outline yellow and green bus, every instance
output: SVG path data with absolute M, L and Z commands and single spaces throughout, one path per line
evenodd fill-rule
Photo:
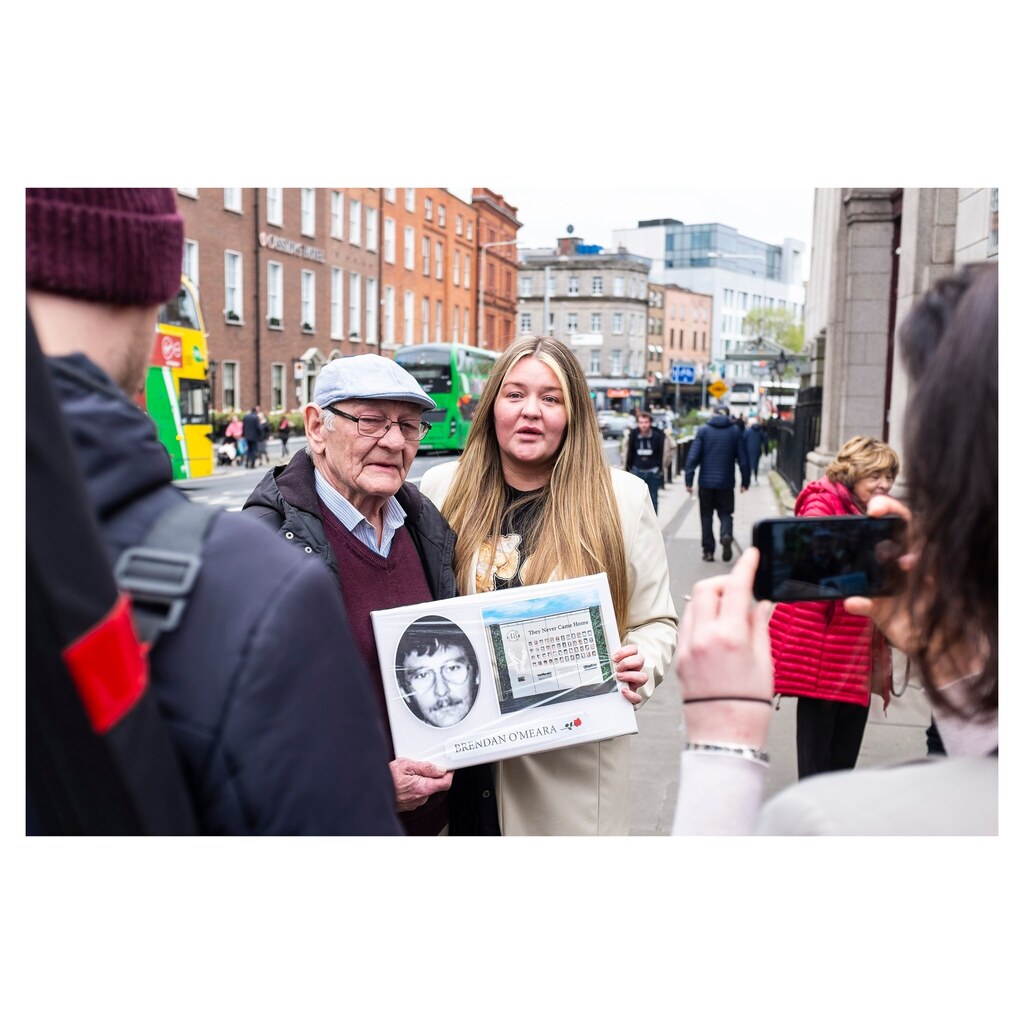
M 406 345 L 396 350 L 394 360 L 413 375 L 423 389 L 437 404 L 437 409 L 424 414 L 423 419 L 430 424 L 430 429 L 420 445 L 420 451 L 443 451 L 460 452 L 464 449 L 470 426 L 486 380 L 500 353 L 460 344 L 436 344 Z
M 207 339 L 197 289 L 187 276 L 182 275 L 181 287 L 176 297 L 161 307 L 144 390 L 140 403 L 154 421 L 161 442 L 170 454 L 173 479 L 188 479 L 212 474 L 213 468 L 213 452 Z

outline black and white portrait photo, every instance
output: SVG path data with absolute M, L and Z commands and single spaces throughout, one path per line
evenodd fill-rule
M 448 728 L 461 722 L 473 706 L 479 690 L 479 666 L 475 650 L 462 629 L 450 620 L 433 614 L 413 621 L 403 633 L 396 652 L 395 667 L 399 687 L 406 705 L 417 718 L 429 725 L 439 728 Z

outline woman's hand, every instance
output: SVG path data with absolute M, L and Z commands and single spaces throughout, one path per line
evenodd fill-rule
M 844 608 L 851 614 L 868 616 L 893 646 L 903 651 L 910 650 L 913 643 L 911 621 L 905 593 L 891 597 L 852 597 L 844 599 Z M 910 525 L 912 516 L 905 505 L 888 496 L 875 496 L 868 502 L 867 515 L 873 518 L 896 513 Z M 912 551 L 898 557 L 897 564 L 905 572 L 913 566 L 917 556 Z
M 696 583 L 681 622 L 675 658 L 675 669 L 681 686 L 689 742 L 728 742 L 764 748 L 770 717 L 773 692 L 773 671 L 768 625 L 772 605 L 766 601 L 752 607 L 753 582 L 760 554 L 754 546 L 744 552 L 729 575 L 709 578 Z M 734 697 L 747 699 L 707 699 Z
M 639 706 L 643 701 L 642 695 L 636 692 L 640 688 L 648 681 L 648 674 L 643 670 L 644 658 L 634 643 L 618 649 L 612 656 L 616 679 L 620 683 L 626 684 L 625 690 L 620 687 L 620 691 L 627 700 L 635 706 Z

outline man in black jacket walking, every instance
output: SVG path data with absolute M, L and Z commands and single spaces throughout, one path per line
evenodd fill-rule
M 659 428 L 653 426 L 653 420 L 650 412 L 642 411 L 637 414 L 637 426 L 629 432 L 624 463 L 626 470 L 644 480 L 648 487 L 655 513 L 658 508 L 658 493 L 661 485 L 665 435 Z
M 702 532 L 703 561 L 714 561 L 715 541 L 713 530 L 713 516 L 718 512 L 723 558 L 726 563 L 732 559 L 733 519 L 735 500 L 735 465 L 739 465 L 741 480 L 740 492 L 748 490 L 750 479 L 749 459 L 739 426 L 730 418 L 728 405 L 721 404 L 716 407 L 715 414 L 704 426 L 700 427 L 692 444 L 685 465 L 685 482 L 688 492 L 692 494 L 695 470 L 700 467 L 698 492 Z

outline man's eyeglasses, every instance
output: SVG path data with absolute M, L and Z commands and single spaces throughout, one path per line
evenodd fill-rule
M 358 433 L 363 436 L 378 438 L 384 437 L 394 424 L 397 424 L 404 438 L 409 441 L 421 441 L 429 429 L 429 424 L 421 421 L 405 420 L 400 421 L 377 415 L 370 415 L 354 416 L 330 406 L 325 406 L 325 410 L 356 423 Z
M 435 686 L 437 678 L 436 670 L 426 667 L 421 667 L 405 671 L 406 682 L 411 690 L 416 693 L 423 693 Z M 452 661 L 440 665 L 440 674 L 445 683 L 451 685 L 459 685 L 465 682 L 468 675 L 469 667 L 466 661 Z

